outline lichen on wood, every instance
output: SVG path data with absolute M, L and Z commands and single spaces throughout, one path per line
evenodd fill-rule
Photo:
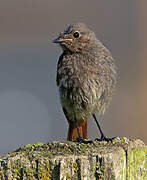
M 53 142 L 46 144 L 41 143 L 29 144 L 23 147 L 21 147 L 14 152 L 9 153 L 0 157 L 0 179 L 3 180 L 7 179 L 10 180 L 48 180 L 95 180 L 99 179 L 110 180 L 143 180 L 147 179 L 147 146 L 140 140 L 130 140 L 126 138 L 122 138 L 120 139 L 115 139 L 111 142 L 101 142 L 93 141 L 93 144 L 82 144 L 75 142 Z

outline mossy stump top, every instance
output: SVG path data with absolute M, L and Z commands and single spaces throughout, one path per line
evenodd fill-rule
M 76 142 L 53 142 L 46 144 L 41 143 L 29 144 L 25 146 L 20 148 L 14 152 L 9 153 L 0 157 L 0 179 L 3 180 L 54 180 L 121 180 L 147 180 L 147 147 L 142 141 L 138 139 L 134 140 L 130 140 L 126 138 L 119 139 L 114 139 L 113 142 L 101 142 L 93 141 L 93 144 L 80 144 Z

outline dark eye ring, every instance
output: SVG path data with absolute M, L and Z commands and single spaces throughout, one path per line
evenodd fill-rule
M 73 36 L 75 37 L 73 38 L 78 38 L 79 36 L 79 32 L 75 31 L 77 32 L 74 32 Z

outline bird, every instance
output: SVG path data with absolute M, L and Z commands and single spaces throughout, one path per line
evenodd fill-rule
M 91 143 L 91 140 L 88 141 L 88 121 L 89 117 L 93 117 L 99 130 L 101 134 L 101 138 L 96 138 L 96 140 L 103 141 L 110 141 L 113 139 L 105 136 L 98 122 L 97 117 L 103 115 L 106 109 L 111 101 L 113 92 L 116 85 L 117 77 L 115 61 L 112 56 L 110 52 L 96 37 L 95 33 L 91 30 L 83 23 L 75 23 L 67 25 L 63 32 L 61 32 L 53 42 L 59 44 L 63 51 L 59 58 L 57 65 L 56 85 L 59 89 L 59 95 L 62 108 L 69 125 L 68 129 L 67 140 L 70 141 L 76 141 L 82 143 Z

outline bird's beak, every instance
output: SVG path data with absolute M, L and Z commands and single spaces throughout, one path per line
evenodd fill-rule
M 68 38 L 64 37 L 64 38 L 59 36 L 59 37 L 53 40 L 52 42 L 55 43 L 61 43 L 67 41 L 72 41 L 73 39 L 72 38 Z
M 55 39 L 51 42 L 55 43 L 59 43 L 63 42 L 63 39 L 59 37 Z

